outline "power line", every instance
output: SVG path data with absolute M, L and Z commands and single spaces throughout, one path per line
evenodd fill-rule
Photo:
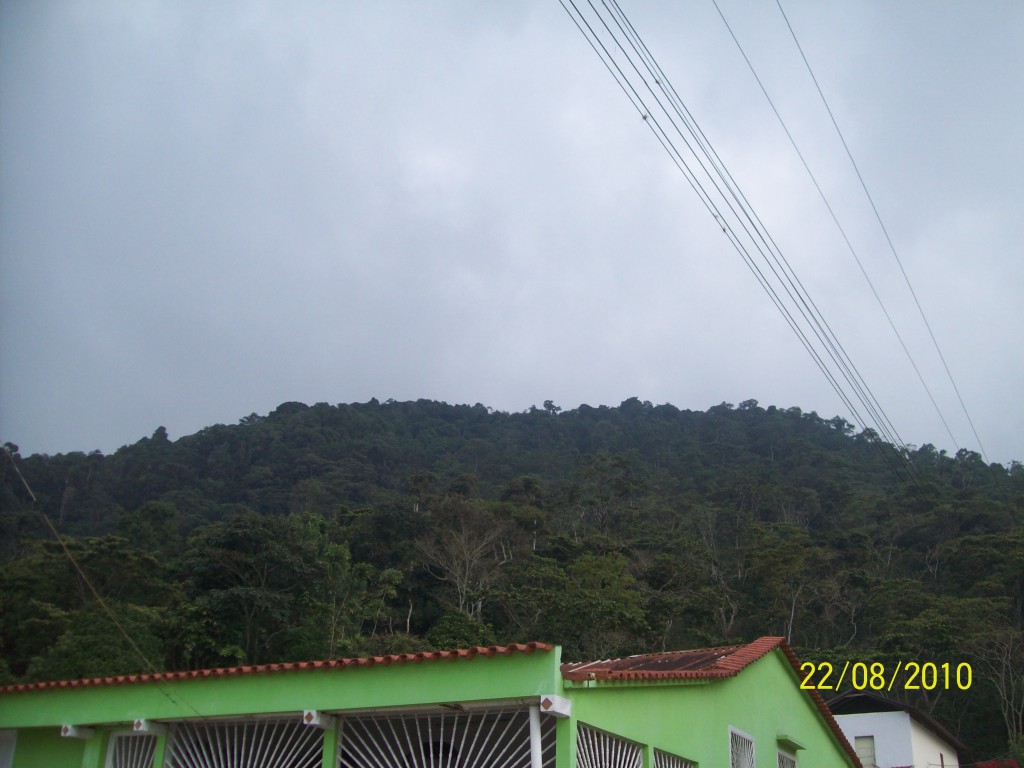
M 2 448 L 32 501 L 33 506 L 57 541 L 67 558 L 92 595 L 133 651 L 143 662 L 150 673 L 155 676 L 161 674 L 130 635 L 92 583 L 87 575 L 48 516 L 38 504 L 38 500 L 20 470 L 10 451 L 5 444 Z M 158 690 L 175 706 L 184 705 L 198 717 L 204 717 L 189 702 L 176 699 L 159 681 L 155 680 Z
M 886 441 L 902 449 L 895 454 L 913 478 L 914 469 L 906 455 L 907 450 L 887 415 L 780 249 L 642 39 L 615 0 L 600 0 L 609 18 L 588 0 L 589 9 L 628 66 L 624 69 L 575 0 L 560 0 L 560 3 L 701 200 L 814 361 L 863 431 L 870 421 Z M 890 462 L 893 457 L 882 445 L 876 444 Z M 685 157 L 676 141 L 687 149 Z
M 787 26 L 843 146 L 893 255 L 931 339 L 955 392 L 984 458 L 988 463 L 988 457 L 962 396 L 925 313 L 878 209 L 842 132 L 791 24 L 781 4 L 781 0 L 775 1 Z
M 712 0 L 715 8 L 771 108 L 824 204 L 890 326 L 919 380 L 955 447 L 959 450 L 959 444 L 898 329 L 833 208 L 807 161 L 747 54 L 716 0 Z
M 699 132 L 702 152 L 719 174 L 734 201 L 741 207 L 743 214 L 740 223 L 750 236 L 750 231 L 743 219 L 755 230 L 753 237 L 764 245 L 771 259 L 769 267 L 804 318 L 810 322 L 820 341 L 829 348 L 831 356 L 841 367 L 876 421 L 886 424 L 886 433 L 892 443 L 902 443 L 898 435 L 868 391 L 862 378 L 801 282 L 719 157 L 673 89 L 670 100 L 677 115 L 686 123 L 689 130 Z M 649 51 L 616 2 L 612 0 L 612 6 L 604 4 L 615 16 L 616 25 L 627 37 L 633 50 L 644 60 L 648 70 L 653 72 L 657 65 Z M 660 85 L 667 81 L 659 67 L 655 80 Z M 721 193 L 718 183 L 712 177 L 711 181 Z M 685 136 L 679 135 L 691 150 Z M 663 108 L 657 94 L 652 94 Z

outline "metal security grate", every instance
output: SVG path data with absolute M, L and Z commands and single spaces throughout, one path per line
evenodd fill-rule
M 114 734 L 111 738 L 107 757 L 106 768 L 153 768 L 154 757 L 157 739 L 154 735 L 136 734 Z
M 656 749 L 654 751 L 654 768 L 696 768 L 696 762 Z
M 530 768 L 531 762 L 529 716 L 526 710 L 505 711 L 452 712 L 434 715 L 360 716 L 343 718 L 339 743 L 338 768 Z M 555 724 L 553 718 L 543 716 L 541 723 L 542 763 L 545 768 L 555 768 Z
M 209 721 L 178 723 L 169 738 L 166 768 L 318 768 L 322 765 L 323 733 L 320 729 L 307 726 L 297 717 L 293 720 L 258 720 L 229 722 Z
M 577 733 L 577 768 L 640 768 L 642 759 L 640 745 L 579 723 Z
M 755 768 L 754 745 L 753 740 L 735 731 L 730 732 L 731 755 L 730 762 L 731 768 Z
M 789 754 L 779 751 L 777 764 L 778 768 L 797 768 L 797 762 L 795 757 Z

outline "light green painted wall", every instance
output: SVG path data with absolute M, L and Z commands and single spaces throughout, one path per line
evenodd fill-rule
M 304 709 L 336 710 L 525 698 L 555 693 L 572 699 L 572 718 L 557 721 L 556 768 L 575 768 L 575 728 L 578 721 L 699 762 L 702 768 L 729 768 L 729 725 L 754 736 L 758 768 L 776 768 L 777 735 L 785 734 L 807 747 L 797 755 L 799 768 L 849 768 L 849 762 L 809 698 L 799 690 L 796 675 L 779 650 L 746 668 L 738 677 L 713 683 L 681 684 L 602 683 L 589 688 L 564 685 L 559 673 L 559 651 L 491 657 L 336 670 L 299 671 L 151 684 L 134 684 L 13 693 L 0 696 L 0 728 L 19 728 L 14 768 L 33 766 L 101 768 L 106 733 L 139 718 L 158 720 L 203 716 L 226 717 L 243 714 L 297 713 Z M 62 722 L 80 725 L 106 724 L 91 743 L 59 737 Z M 645 752 L 644 768 L 650 768 L 650 749 Z
M 0 695 L 0 729 L 18 728 L 14 768 L 46 767 L 100 768 L 103 764 L 107 731 L 122 729 L 138 717 L 153 720 L 277 713 L 297 714 L 305 709 L 353 709 L 501 699 L 531 698 L 560 692 L 559 651 L 489 657 L 331 670 L 296 671 L 160 683 L 141 683 L 30 691 Z M 105 724 L 93 740 L 83 741 L 61 738 L 58 729 L 65 723 L 87 726 Z
M 729 768 L 729 725 L 754 736 L 757 768 L 777 768 L 777 736 L 786 735 L 800 742 L 807 749 L 797 752 L 798 768 L 819 768 L 850 765 L 835 737 L 807 695 L 799 690 L 795 672 L 779 650 L 748 667 L 737 677 L 710 683 L 687 685 L 605 683 L 589 688 L 569 688 L 566 695 L 573 701 L 573 719 L 698 762 L 702 768 Z
M 526 654 L 331 670 L 295 671 L 169 682 L 113 685 L 20 692 L 0 696 L 0 728 L 55 726 L 62 724 L 129 723 L 136 718 L 169 719 L 301 711 L 305 709 L 351 709 L 536 696 L 557 692 L 560 688 L 557 652 L 537 652 Z
M 81 768 L 86 742 L 80 740 L 60 738 L 57 728 L 42 728 L 40 729 L 27 729 L 19 731 L 14 755 L 13 768 L 40 768 L 44 766 L 56 768 Z

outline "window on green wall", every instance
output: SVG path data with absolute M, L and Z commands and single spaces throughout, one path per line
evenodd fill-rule
M 697 764 L 696 762 L 655 748 L 653 764 L 655 768 L 696 768 Z
M 730 768 L 756 768 L 753 737 L 734 728 L 730 728 Z
M 797 761 L 794 755 L 778 750 L 777 764 L 778 768 L 797 768 Z
M 641 768 L 642 760 L 642 748 L 639 744 L 581 723 L 577 724 L 577 768 Z

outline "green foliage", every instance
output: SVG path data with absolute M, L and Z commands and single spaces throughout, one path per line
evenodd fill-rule
M 977 676 L 970 692 L 907 692 L 908 701 L 957 726 L 977 757 L 1002 754 L 1014 730 L 1024 639 L 1024 464 L 987 465 L 970 450 L 951 456 L 928 445 L 905 452 L 915 475 L 893 472 L 894 449 L 843 420 L 746 401 L 693 412 L 631 398 L 618 405 L 563 410 L 550 401 L 517 414 L 431 401 L 308 405 L 294 402 L 171 442 L 164 429 L 108 456 L 97 453 L 23 457 L 8 446 L 37 499 L 34 503 L 7 461 L 0 470 L 0 680 L 82 676 L 145 669 L 123 634 L 97 604 L 90 583 L 116 611 L 119 622 L 157 668 L 195 668 L 535 640 L 561 643 L 567 660 L 740 642 L 762 635 L 781 635 L 814 660 L 972 662 Z M 40 511 L 56 524 L 81 574 L 46 529 Z
M 567 590 L 560 601 L 560 606 L 564 628 L 561 633 L 567 658 L 574 660 L 604 658 L 639 651 L 639 638 L 647 629 L 642 607 L 640 586 L 630 571 L 630 563 L 624 555 L 617 553 L 597 555 L 586 553 L 566 568 Z
M 66 629 L 55 643 L 31 661 L 25 676 L 27 680 L 64 680 L 163 671 L 164 649 L 162 639 L 162 617 L 160 611 L 122 603 L 107 604 L 113 613 L 113 618 L 98 606 L 80 609 L 70 620 Z
M 427 633 L 425 639 L 430 647 L 436 649 L 444 649 L 467 648 L 479 646 L 489 646 L 495 644 L 495 637 L 493 627 L 461 612 L 451 610 L 444 613 Z

